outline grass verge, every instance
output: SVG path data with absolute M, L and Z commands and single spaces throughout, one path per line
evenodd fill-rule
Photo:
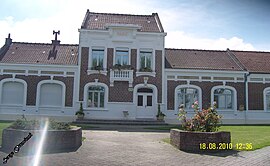
M 270 126 L 260 126 L 262 125 L 254 126 L 238 126 L 232 125 L 234 126 L 221 126 L 219 131 L 227 131 L 231 132 L 231 141 L 235 150 L 237 150 L 236 147 L 237 143 L 238 144 L 238 148 L 241 143 L 243 145 L 248 144 L 252 144 L 252 150 L 260 149 L 267 146 L 270 146 Z M 167 143 L 170 143 L 170 139 L 168 138 L 166 138 L 162 140 Z M 166 128 L 161 127 L 163 128 L 157 127 L 159 128 L 150 128 L 152 129 L 161 130 L 165 130 Z M 166 126 L 168 131 L 173 128 L 178 128 L 176 127 L 170 126 Z
M 72 127 L 73 126 L 81 127 L 83 131 L 84 130 L 89 130 L 97 128 L 99 128 L 99 127 L 87 124 L 79 124 L 75 123 L 77 124 L 71 123 Z
M 3 121 L 4 122 L 0 122 L 0 146 L 2 143 L 2 133 L 3 129 L 4 129 L 11 125 L 11 122 L 7 122 Z

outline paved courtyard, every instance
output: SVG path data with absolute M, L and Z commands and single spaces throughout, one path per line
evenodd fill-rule
M 123 126 L 121 130 L 84 130 L 83 135 L 86 139 L 81 147 L 76 152 L 52 154 L 46 154 L 41 156 L 41 162 L 40 166 L 71 166 L 75 165 L 82 166 L 140 166 L 154 165 L 165 166 L 183 166 L 190 165 L 194 166 L 199 165 L 201 166 L 206 165 L 217 165 L 221 166 L 224 165 L 237 166 L 241 165 L 248 166 L 270 166 L 270 147 L 268 147 L 258 150 L 250 152 L 242 151 L 244 152 L 225 152 L 213 155 L 194 154 L 180 151 L 168 144 L 163 142 L 162 139 L 169 137 L 169 133 L 159 132 L 146 132 L 142 130 L 124 130 Z M 32 159 L 32 157 L 18 157 L 16 156 L 8 160 L 7 166 L 28 166 Z M 1 159 L 7 155 L 6 153 L 0 152 Z

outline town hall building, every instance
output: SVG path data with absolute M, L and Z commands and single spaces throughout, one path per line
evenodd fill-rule
M 76 119 L 75 113 L 82 103 L 86 119 L 112 119 L 116 120 L 155 119 L 159 108 L 166 115 L 165 122 L 170 123 L 180 123 L 177 119 L 178 108 L 180 104 L 184 104 L 185 108 L 189 115 L 193 115 L 192 105 L 195 101 L 199 102 L 200 108 L 210 107 L 212 102 L 217 101 L 217 110 L 223 117 L 223 123 L 255 124 L 264 123 L 270 123 L 270 52 L 255 51 L 219 50 L 177 49 L 164 48 L 166 34 L 157 13 L 146 15 L 115 14 L 107 13 L 95 13 L 87 10 L 79 31 L 79 44 L 62 44 L 59 39 L 60 32 L 54 31 L 55 39 L 50 43 L 13 42 L 9 34 L 4 45 L 0 50 L 0 120 L 7 120 L 16 119 L 24 115 L 28 117 L 39 117 L 46 116 L 65 121 L 72 121 Z

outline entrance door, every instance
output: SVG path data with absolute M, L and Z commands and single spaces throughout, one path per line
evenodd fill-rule
M 137 118 L 154 118 L 154 107 L 153 100 L 153 91 L 152 89 L 144 88 L 140 88 L 142 89 L 138 89 L 137 98 Z

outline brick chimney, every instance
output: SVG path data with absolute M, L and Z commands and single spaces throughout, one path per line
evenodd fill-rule
M 54 31 L 53 29 L 53 35 L 55 35 L 55 40 L 52 40 L 52 44 L 53 46 L 52 50 L 50 50 L 49 54 L 47 60 L 48 58 L 48 60 L 52 58 L 55 59 L 56 59 L 57 54 L 58 50 L 57 51 L 56 46 L 60 45 L 60 40 L 57 40 L 57 36 L 60 35 L 60 31 L 58 30 L 59 31 Z
M 6 46 L 10 46 L 12 43 L 12 39 L 10 37 L 10 32 L 8 35 L 8 39 L 7 37 L 5 43 Z
M 0 60 L 2 60 L 2 59 L 8 50 L 10 46 L 12 43 L 12 39 L 10 38 L 10 34 L 8 34 L 8 39 L 7 37 L 4 45 L 1 49 L 0 47 Z

